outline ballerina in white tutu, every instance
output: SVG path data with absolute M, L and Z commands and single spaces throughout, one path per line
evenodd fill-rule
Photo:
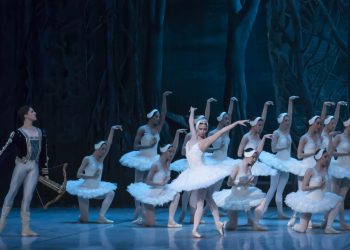
M 142 203 L 142 224 L 145 226 L 154 226 L 155 222 L 155 206 L 161 206 L 166 203 L 170 202 L 169 210 L 168 227 L 172 228 L 175 227 L 182 227 L 174 221 L 174 216 L 177 208 L 180 196 L 178 192 L 168 187 L 167 183 L 170 179 L 170 164 L 174 157 L 178 146 L 180 133 L 185 133 L 186 129 L 177 129 L 173 144 L 168 144 L 160 148 L 161 155 L 158 161 L 154 162 L 149 172 L 145 183 L 142 182 L 134 183 L 128 186 L 128 191 L 134 198 Z
M 268 107 L 273 105 L 272 101 L 265 102 L 261 117 L 255 117 L 251 119 L 249 123 L 251 127 L 248 133 L 244 134 L 242 138 L 238 149 L 237 156 L 242 158 L 244 150 L 250 148 L 257 149 L 261 140 L 260 136 L 263 130 L 267 115 Z M 252 173 L 254 177 L 255 175 L 254 182 L 256 186 L 258 176 L 272 176 L 277 174 L 277 171 L 271 167 L 271 163 L 277 166 L 281 164 L 280 163 L 273 154 L 262 151 L 259 156 L 260 159 L 263 155 L 267 164 L 257 161 L 255 163 L 252 167 Z M 250 211 L 247 211 L 247 216 L 248 224 L 253 225 L 253 220 L 252 222 Z
M 331 102 L 324 102 L 322 111 L 321 116 L 315 115 L 308 121 L 309 127 L 308 131 L 300 138 L 297 151 L 297 157 L 302 160 L 300 161 L 292 167 L 288 168 L 290 172 L 298 176 L 298 190 L 301 190 L 301 187 L 304 175 L 308 168 L 311 168 L 315 166 L 316 162 L 314 158 L 315 152 L 319 150 L 322 146 L 321 133 L 324 120 L 328 106 L 332 106 L 334 104 Z M 288 226 L 294 226 L 298 214 L 294 211 L 292 216 L 288 223 Z M 311 228 L 311 221 L 310 226 Z
M 294 211 L 302 213 L 300 223 L 293 226 L 293 228 L 296 232 L 305 233 L 313 213 L 329 213 L 326 225 L 324 232 L 329 234 L 340 233 L 332 227 L 333 222 L 341 205 L 343 198 L 340 196 L 330 192 L 325 192 L 326 184 L 326 179 L 329 163 L 332 156 L 332 152 L 328 153 L 326 149 L 319 149 L 314 156 L 316 163 L 315 167 L 307 169 L 302 184 L 301 189 L 296 192 L 288 194 L 285 200 L 286 204 L 294 210 Z M 332 144 L 331 140 L 329 144 Z
M 292 123 L 293 107 L 293 101 L 300 97 L 296 96 L 289 97 L 288 109 L 288 113 L 282 113 L 278 116 L 277 120 L 279 124 L 279 128 L 273 132 L 272 140 L 271 145 L 271 149 L 277 159 L 281 160 L 281 165 L 273 167 L 278 171 L 276 175 L 270 177 L 270 187 L 267 193 L 263 211 L 265 214 L 274 195 L 279 219 L 284 219 L 288 218 L 283 211 L 283 200 L 282 195 L 289 178 L 289 168 L 288 166 L 299 162 L 297 160 L 290 157 L 291 153 L 290 154 L 291 149 L 292 139 L 290 135 L 290 131 Z
M 321 138 L 322 144 L 321 148 L 327 148 L 328 146 L 328 138 L 330 133 L 334 131 L 338 123 L 340 111 L 341 106 L 347 106 L 347 102 L 341 101 L 340 100 L 337 104 L 334 114 L 334 116 L 328 115 L 324 120 L 324 127 L 321 134 Z M 332 103 L 333 105 L 335 104 L 333 103 Z
M 189 202 L 191 194 L 191 191 L 184 191 L 181 196 L 181 213 L 178 219 L 178 220 L 181 224 L 184 220 Z M 180 173 L 186 169 L 188 168 L 188 162 L 186 158 L 184 158 L 176 161 L 170 164 L 170 170 Z M 206 104 L 205 111 L 205 115 L 200 115 L 194 119 L 195 124 L 200 120 L 202 120 L 208 123 L 210 115 L 211 103 L 213 102 L 217 102 L 216 98 L 212 98 L 207 99 Z M 189 140 L 190 140 L 191 136 L 191 132 L 190 132 L 186 134 L 183 144 L 182 148 L 181 153 L 182 156 L 186 157 L 186 145 Z M 191 203 L 190 205 L 191 212 L 190 219 L 190 223 L 192 224 L 193 222 L 193 218 L 195 207 L 191 206 Z
M 213 199 L 218 206 L 229 211 L 228 212 L 229 220 L 225 227 L 228 230 L 235 230 L 237 227 L 238 215 L 238 211 L 242 210 L 246 212 L 255 207 L 254 213 L 253 230 L 266 231 L 267 228 L 259 224 L 265 201 L 265 194 L 258 188 L 250 185 L 254 185 L 254 177 L 251 172 L 251 168 L 254 164 L 263 148 L 266 138 L 271 138 L 272 135 L 264 135 L 263 139 L 261 140 L 257 149 L 256 150 L 251 148 L 246 149 L 243 154 L 244 158 L 233 170 L 229 177 L 227 185 L 233 187 L 230 189 L 224 189 L 213 194 Z
M 348 121 L 343 122 L 344 128 L 345 126 L 343 133 L 336 136 L 334 140 L 334 144 L 336 148 L 336 152 L 333 155 L 338 158 L 336 160 L 332 159 L 329 169 L 328 173 L 332 178 L 332 192 L 343 197 L 345 199 L 346 196 L 350 187 L 350 119 L 346 120 Z M 339 217 L 340 225 L 342 230 L 350 230 L 350 227 L 346 224 L 344 216 L 344 201 L 342 201 L 339 212 Z
M 265 102 L 261 117 L 255 117 L 251 119 L 249 123 L 251 127 L 248 133 L 244 134 L 241 140 L 237 153 L 238 157 L 242 157 L 245 149 L 250 148 L 257 149 L 258 146 L 261 140 L 260 136 L 263 130 L 267 115 L 268 107 L 273 105 L 272 101 Z M 259 157 L 260 159 L 263 155 L 266 159 L 265 162 L 269 162 L 269 164 L 263 163 L 258 161 L 253 165 L 252 170 L 252 174 L 255 176 L 267 176 L 276 175 L 277 171 L 270 166 L 273 164 L 277 166 L 281 163 L 274 157 L 273 154 L 262 151 Z
M 134 141 L 134 151 L 124 154 L 119 160 L 122 165 L 131 168 L 135 168 L 135 182 L 144 182 L 147 175 L 147 171 L 151 168 L 152 164 L 160 158 L 157 152 L 158 143 L 160 139 L 160 133 L 164 124 L 166 116 L 167 110 L 167 104 L 166 99 L 168 95 L 173 93 L 170 91 L 165 91 L 162 96 L 162 109 L 160 113 L 157 109 L 154 109 L 147 114 L 147 124 L 140 126 L 137 131 Z M 135 207 L 134 218 L 133 223 L 138 223 L 139 217 L 141 210 L 141 206 L 139 202 L 135 200 Z
M 226 132 L 215 141 L 212 143 L 213 148 L 213 152 L 205 154 L 205 162 L 209 164 L 214 164 L 218 163 L 223 162 L 228 165 L 234 165 L 238 161 L 228 157 L 228 148 L 230 143 L 230 139 L 229 132 Z M 208 133 L 209 137 L 214 134 L 227 125 L 231 124 L 231 120 L 233 111 L 233 106 L 234 102 L 239 100 L 235 97 L 231 97 L 229 107 L 227 112 L 222 112 L 217 118 L 218 124 L 216 128 Z M 211 192 L 219 191 L 221 186 L 224 179 L 220 179 L 216 184 L 211 187 Z
M 100 141 L 94 145 L 94 151 L 92 155 L 84 157 L 81 165 L 78 170 L 77 175 L 80 180 L 68 181 L 66 189 L 68 193 L 78 196 L 79 207 L 80 211 L 79 222 L 86 223 L 89 219 L 89 199 L 103 199 L 102 204 L 97 221 L 99 223 L 113 223 L 113 221 L 106 218 L 105 215 L 113 200 L 117 186 L 114 184 L 107 182 L 101 181 L 101 179 L 103 168 L 103 161 L 108 153 L 113 140 L 114 130 L 122 130 L 121 125 L 116 125 L 111 127 L 111 129 L 107 141 Z
M 223 224 L 219 219 L 219 214 L 218 209 L 211 195 L 208 191 L 208 187 L 209 187 L 221 179 L 229 175 L 232 170 L 232 166 L 225 166 L 222 164 L 218 164 L 215 166 L 206 165 L 203 161 L 203 154 L 212 143 L 223 134 L 238 125 L 245 125 L 246 121 L 238 121 L 223 128 L 213 135 L 206 138 L 205 137 L 208 127 L 207 121 L 199 120 L 194 126 L 194 112 L 196 108 L 191 107 L 190 111 L 189 124 L 191 132 L 191 138 L 186 145 L 186 156 L 189 164 L 189 168 L 182 172 L 170 185 L 171 188 L 179 192 L 184 190 L 187 191 L 193 191 L 196 198 L 196 208 L 192 233 L 193 237 L 198 238 L 202 237 L 197 231 L 203 212 L 204 200 L 208 203 L 214 218 L 216 227 L 220 234 L 223 235 Z

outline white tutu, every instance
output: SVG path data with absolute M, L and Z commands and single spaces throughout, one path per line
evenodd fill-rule
M 345 178 L 350 179 L 350 166 L 345 166 L 342 164 L 341 164 L 335 160 L 332 159 L 332 160 L 329 167 L 328 171 L 329 175 L 339 179 L 341 179 Z
M 248 188 L 240 187 L 233 187 L 230 189 L 224 189 L 213 194 L 213 198 L 218 207 L 228 210 L 242 210 L 247 211 L 251 208 L 260 205 L 265 198 L 266 194 L 262 192 L 259 188 L 253 187 L 246 187 Z
M 125 154 L 120 158 L 119 162 L 124 166 L 137 169 L 141 171 L 148 171 L 151 167 L 153 163 L 159 159 L 159 155 L 158 154 L 151 156 L 142 155 L 139 151 L 132 151 L 130 152 Z
M 261 162 L 256 162 L 252 167 L 251 171 L 253 176 L 273 176 L 277 174 L 277 170 L 272 168 L 265 164 Z
M 262 151 L 259 156 L 259 160 L 263 163 L 277 170 L 285 172 L 289 172 L 289 168 L 283 164 L 283 161 L 276 157 L 276 155 L 269 153 L 265 151 Z
M 95 198 L 102 196 L 108 193 L 117 189 L 117 185 L 109 182 L 100 181 L 99 183 L 99 187 L 97 188 L 93 188 L 83 187 L 82 184 L 84 183 L 84 179 L 81 179 L 77 180 L 71 180 L 67 182 L 66 190 L 68 193 L 72 195 L 76 195 L 80 197 L 88 199 Z
M 329 211 L 335 207 L 337 203 L 343 200 L 342 197 L 330 192 L 324 192 L 320 189 L 312 191 L 305 192 L 301 191 L 293 192 L 287 195 L 285 199 L 285 203 L 293 210 L 297 212 L 306 213 L 324 213 Z
M 233 166 L 223 165 L 217 165 L 215 166 L 204 166 L 199 169 L 198 168 L 192 169 L 194 168 L 188 168 L 181 173 L 178 177 L 169 184 L 170 187 L 178 192 L 185 191 L 190 191 L 208 187 L 214 184 L 218 181 L 222 179 L 231 174 Z
M 186 158 L 182 159 L 180 159 L 170 164 L 170 170 L 173 171 L 178 172 L 182 172 L 186 169 L 188 168 L 188 162 Z
M 166 185 L 162 187 L 153 187 L 142 182 L 137 182 L 139 183 L 134 183 L 130 184 L 127 188 L 127 191 L 137 200 L 143 203 L 148 204 L 155 206 L 159 205 L 160 206 L 173 200 L 175 196 L 177 193 L 176 191 L 171 189 Z
M 303 163 L 303 162 L 294 158 L 290 158 L 289 160 L 283 160 L 283 164 L 287 169 L 288 167 L 289 172 L 295 175 L 302 176 L 304 176 L 307 169 L 312 167 L 312 166 L 304 164 Z
M 219 159 L 215 157 L 216 156 L 212 153 L 205 153 L 204 156 L 204 163 L 209 166 L 215 166 L 218 164 L 222 164 L 226 165 L 233 166 L 241 162 L 241 159 L 234 159 L 226 156 Z

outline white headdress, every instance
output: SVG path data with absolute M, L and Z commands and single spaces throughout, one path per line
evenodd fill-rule
M 94 149 L 97 150 L 101 148 L 102 146 L 103 145 L 107 143 L 106 141 L 101 141 L 99 142 L 94 145 Z
M 245 150 L 243 154 L 244 157 L 252 157 L 257 151 L 251 148 L 249 148 Z M 248 150 L 251 149 L 253 150 Z
M 277 119 L 277 120 L 280 125 L 283 121 L 284 117 L 288 115 L 288 113 L 283 113 L 279 114 L 279 115 Z
M 326 150 L 325 149 L 322 149 L 318 150 L 318 151 L 314 156 L 315 160 L 320 160 L 322 156 Z
M 250 126 L 252 126 L 252 127 L 256 125 L 260 119 L 261 120 L 263 119 L 260 117 L 256 117 L 254 120 L 249 122 Z
M 158 109 L 154 109 L 148 113 L 147 116 L 148 119 L 152 118 L 156 112 L 159 112 Z
M 217 117 L 217 121 L 220 121 L 218 122 L 222 121 L 223 117 L 227 114 L 227 112 L 223 112 Z
M 315 115 L 317 116 L 313 116 L 308 122 L 310 126 L 314 124 L 317 119 L 321 117 L 319 116 Z
M 161 147 L 160 148 L 160 152 L 163 153 L 167 151 L 168 150 L 170 150 L 168 149 L 174 146 L 171 144 L 166 144 L 165 146 Z
M 328 115 L 324 121 L 324 124 L 327 125 L 331 122 L 332 119 L 334 119 L 334 116 L 329 115 L 329 117 Z
M 344 127 L 346 127 L 350 126 L 350 117 L 349 119 L 343 122 Z
M 205 124 L 208 128 L 208 123 L 206 119 L 201 119 L 197 120 L 197 121 L 195 125 L 196 130 L 198 130 L 200 124 Z

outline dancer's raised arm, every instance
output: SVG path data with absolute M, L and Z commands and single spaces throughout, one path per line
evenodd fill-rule
M 199 142 L 199 147 L 202 152 L 205 152 L 210 145 L 222 135 L 226 132 L 232 129 L 238 125 L 246 126 L 248 120 L 239 120 L 241 121 L 237 121 L 221 129 L 214 134 L 204 139 Z

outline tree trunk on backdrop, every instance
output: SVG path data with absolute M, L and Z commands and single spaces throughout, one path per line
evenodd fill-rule
M 149 43 L 147 59 L 148 65 L 146 68 L 146 74 L 147 78 L 144 82 L 144 93 L 146 110 L 150 110 L 153 108 L 160 108 L 160 103 L 162 88 L 163 57 L 164 50 L 163 48 L 164 26 L 164 22 L 166 6 L 167 0 L 150 0 L 149 7 L 149 39 L 148 43 Z
M 231 96 L 235 96 L 238 98 L 240 106 L 235 106 L 235 114 L 237 119 L 242 119 L 247 117 L 246 113 L 247 99 L 247 92 L 245 78 L 245 52 L 248 40 L 259 8 L 260 0 L 243 1 L 243 7 L 240 0 L 228 0 L 228 21 L 227 44 L 225 63 L 226 73 L 224 100 L 227 107 Z

